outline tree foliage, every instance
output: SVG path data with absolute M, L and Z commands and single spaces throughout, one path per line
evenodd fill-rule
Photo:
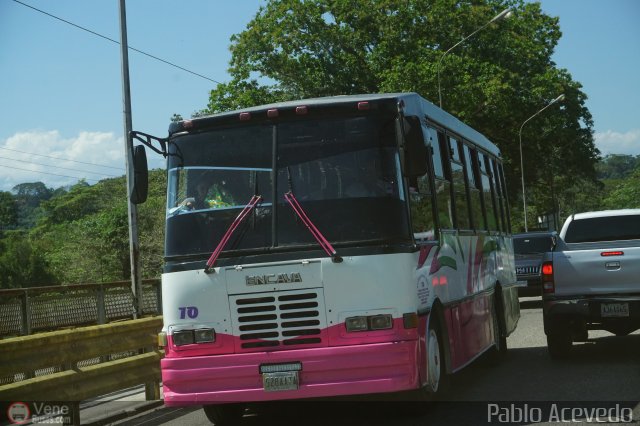
M 580 83 L 574 81 L 568 71 L 557 67 L 550 58 L 561 36 L 558 18 L 543 14 L 539 4 L 516 0 L 372 0 L 350 1 L 324 0 L 273 0 L 260 9 L 244 31 L 232 37 L 230 70 L 232 81 L 212 89 L 206 113 L 214 113 L 281 100 L 347 94 L 414 91 L 433 101 L 438 99 L 438 66 L 440 62 L 441 90 L 444 108 L 486 135 L 497 144 L 503 153 L 512 204 L 519 205 L 522 201 L 519 183 L 522 171 L 528 188 L 527 200 L 537 212 L 542 213 L 548 208 L 546 201 L 535 198 L 549 185 L 547 163 L 554 162 L 560 180 L 565 177 L 588 184 L 596 184 L 595 165 L 599 157 L 592 135 L 592 117 L 585 105 L 587 97 Z M 485 24 L 506 7 L 510 7 L 515 16 L 511 19 L 493 23 L 443 57 L 445 51 Z M 522 123 L 562 93 L 566 96 L 561 105 L 554 105 L 522 128 L 524 170 L 520 170 L 519 131 Z M 556 184 L 554 191 L 560 198 L 568 188 Z
M 0 232 L 5 229 L 11 229 L 17 226 L 18 214 L 18 209 L 17 204 L 15 199 L 11 193 L 2 191 L 0 194 Z
M 64 191 L 52 191 L 56 196 L 40 199 L 40 204 L 34 204 L 33 209 L 42 213 L 34 226 L 22 226 L 20 230 L 6 232 L 0 236 L 0 288 L 66 283 L 101 282 L 130 279 L 130 263 L 126 189 L 125 177 L 102 180 L 92 187 L 82 182 Z M 161 271 L 163 254 L 166 177 L 164 171 L 152 171 L 149 175 L 149 196 L 147 202 L 139 207 L 138 223 L 142 273 L 145 278 L 158 277 Z M 26 193 L 13 195 L 14 201 Z
M 633 172 L 621 182 L 618 186 L 613 189 L 603 201 L 604 207 L 612 209 L 627 208 L 640 208 L 640 164 L 638 164 Z

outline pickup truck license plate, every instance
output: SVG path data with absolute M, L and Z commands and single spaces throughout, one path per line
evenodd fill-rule
M 629 307 L 628 303 L 601 303 L 601 317 L 629 317 Z
M 297 390 L 299 386 L 299 382 L 298 371 L 289 371 L 285 372 L 262 373 L 264 391 L 276 391 Z

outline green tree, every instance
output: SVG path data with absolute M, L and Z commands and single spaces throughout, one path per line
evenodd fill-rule
M 611 154 L 604 157 L 597 165 L 598 178 L 603 180 L 614 179 L 624 179 L 633 173 L 636 168 L 640 166 L 640 156 L 634 157 L 630 155 L 616 154 Z
M 9 192 L 2 191 L 0 194 L 0 232 L 6 229 L 10 229 L 14 228 L 17 224 L 18 214 L 18 209 L 16 201 L 13 195 Z
M 42 213 L 40 207 L 41 203 L 51 198 L 53 191 L 41 182 L 31 182 L 29 183 L 22 183 L 15 186 L 12 189 L 18 208 L 18 227 L 24 229 L 32 227 L 38 220 Z
M 29 230 L 9 231 L 0 236 L 0 288 L 67 283 L 105 282 L 130 279 L 130 263 L 125 176 L 104 180 L 90 186 L 82 181 L 68 190 L 59 188 L 50 199 L 44 201 L 38 209 L 41 213 L 36 225 Z M 142 272 L 143 278 L 157 278 L 162 271 L 165 215 L 166 209 L 166 171 L 152 170 L 149 174 L 149 195 L 146 203 L 139 206 L 138 223 Z
M 640 208 L 640 166 L 638 166 L 633 173 L 629 176 L 604 199 L 604 206 L 611 209 L 630 208 Z
M 0 242 L 0 288 L 16 288 L 43 285 L 53 283 L 55 279 L 50 272 L 41 248 L 30 239 L 25 231 L 20 230 L 16 231 L 7 231 Z
M 593 142 L 592 117 L 585 105 L 586 96 L 567 70 L 557 68 L 551 57 L 561 35 L 558 19 L 543 14 L 539 3 L 529 3 L 522 0 L 372 0 L 352 1 L 320 0 L 273 0 L 260 9 L 244 31 L 232 37 L 230 70 L 232 82 L 218 85 L 211 93 L 208 107 L 203 112 L 212 113 L 281 100 L 343 94 L 414 91 L 431 100 L 438 99 L 437 66 L 446 50 L 487 22 L 507 6 L 514 10 L 515 18 L 491 25 L 450 52 L 441 62 L 441 83 L 445 109 L 488 136 L 502 150 L 512 206 L 521 204 L 518 130 L 524 121 L 561 93 L 566 96 L 562 105 L 555 105 L 524 127 L 522 135 L 525 164 L 524 175 L 529 193 L 527 201 L 536 212 L 542 213 L 549 207 L 547 201 L 535 198 L 549 185 L 547 164 L 550 151 L 554 153 L 558 173 L 575 181 L 596 182 L 595 167 L 599 154 Z M 554 193 L 558 199 L 564 198 L 565 187 L 554 184 Z

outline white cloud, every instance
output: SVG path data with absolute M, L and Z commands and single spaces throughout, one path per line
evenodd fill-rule
M 95 132 L 81 132 L 75 137 L 63 138 L 57 130 L 47 131 L 35 130 L 26 132 L 17 133 L 0 143 L 0 190 L 9 191 L 19 183 L 40 181 L 52 188 L 73 184 L 84 177 L 90 185 L 101 179 L 124 175 L 124 149 L 122 136 L 116 137 L 113 133 Z
M 601 151 L 602 155 L 615 154 L 623 154 L 636 156 L 640 154 L 640 129 L 635 129 L 622 133 L 609 130 L 599 133 L 595 133 L 594 137 L 597 148 Z

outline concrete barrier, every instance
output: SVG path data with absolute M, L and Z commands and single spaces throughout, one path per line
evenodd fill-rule
M 19 377 L 24 378 L 0 386 L 0 401 L 73 401 L 77 402 L 136 385 L 145 384 L 147 400 L 160 399 L 159 385 L 161 380 L 160 363 L 163 353 L 158 347 L 157 334 L 162 328 L 162 316 L 146 318 L 44 333 L 0 340 L 0 378 Z M 48 374 L 33 374 L 38 370 L 45 370 L 55 366 L 55 372 Z M 98 360 L 94 365 L 78 366 L 81 362 L 90 359 Z M 117 353 L 124 357 L 117 359 L 111 359 Z

